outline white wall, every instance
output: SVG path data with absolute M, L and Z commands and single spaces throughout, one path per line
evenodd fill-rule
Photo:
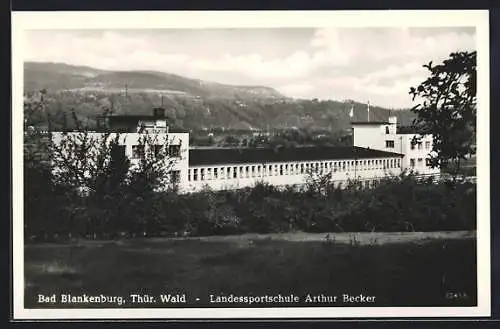
M 414 134 L 399 134 L 398 137 L 402 144 L 402 148 L 404 156 L 403 161 L 403 168 L 409 171 L 413 171 L 419 174 L 440 174 L 440 168 L 432 168 L 426 165 L 426 159 L 430 158 L 430 154 L 432 149 L 433 141 L 432 135 L 428 135 L 422 136 Z M 421 137 L 421 142 L 420 147 L 417 143 L 412 150 L 412 141 L 414 137 Z M 413 158 L 414 160 L 415 164 L 414 168 L 411 164 Z
M 432 135 L 426 135 L 421 138 L 421 148 L 416 145 L 414 149 L 411 149 L 411 142 L 414 137 L 420 135 L 414 134 L 396 134 L 396 120 L 390 117 L 390 125 L 380 124 L 360 125 L 353 122 L 354 136 L 354 146 L 368 148 L 390 152 L 399 153 L 404 155 L 403 162 L 403 169 L 412 170 L 417 173 L 422 174 L 439 174 L 440 170 L 437 168 L 431 168 L 426 165 L 426 161 L 432 149 L 433 141 Z M 386 140 L 394 141 L 394 148 L 387 147 Z M 415 159 L 415 167 L 411 166 L 412 159 Z M 387 134 L 386 127 L 389 129 L 389 134 Z
M 187 186 L 188 181 L 189 151 L 189 133 L 164 133 L 162 134 L 150 134 L 150 136 L 155 145 L 180 145 L 180 157 L 176 157 L 173 161 L 171 169 L 172 171 L 177 170 L 179 171 L 179 186 Z M 131 161 L 131 165 L 136 165 L 140 159 L 133 159 L 133 146 L 139 144 L 140 138 L 145 136 L 145 134 L 137 133 L 120 133 L 118 136 L 118 143 L 125 146 L 125 154 Z M 64 136 L 62 132 L 53 132 L 52 136 L 54 143 L 60 143 Z M 103 137 L 104 133 L 88 132 L 88 138 L 97 141 Z M 117 133 L 111 133 L 108 139 L 108 143 L 112 141 L 117 137 Z M 68 135 L 77 136 L 82 133 L 75 132 L 69 132 Z
M 353 123 L 354 146 L 361 147 L 390 152 L 394 152 L 399 153 L 396 143 L 396 124 L 372 124 L 368 125 L 366 124 L 360 125 Z M 394 141 L 394 147 L 387 147 L 386 141 Z
M 389 158 L 365 159 L 358 159 L 358 165 L 356 165 L 352 159 L 321 161 L 280 162 L 245 164 L 222 164 L 215 166 L 192 166 L 189 168 L 190 174 L 190 179 L 187 187 L 182 191 L 191 192 L 195 192 L 207 187 L 213 190 L 223 190 L 255 186 L 254 185 L 259 182 L 264 182 L 275 186 L 294 185 L 301 185 L 305 184 L 310 176 L 307 172 L 315 171 L 317 163 L 319 174 L 323 173 L 332 172 L 332 181 L 341 182 L 345 185 L 348 180 L 353 180 L 357 177 L 358 180 L 371 179 L 378 179 L 390 175 L 397 175 L 401 173 L 401 169 L 398 165 L 399 157 L 387 157 Z M 201 170 L 204 170 L 205 179 L 201 181 Z M 235 166 L 237 170 L 237 177 L 234 179 L 234 170 Z M 249 167 L 249 177 L 246 177 L 246 167 Z M 218 178 L 214 178 L 214 170 L 217 169 Z M 283 175 L 280 175 L 280 166 L 283 166 Z M 269 165 L 272 169 L 272 175 L 269 174 Z M 195 169 L 197 174 L 197 180 L 194 180 Z M 255 168 L 254 175 L 252 175 L 252 165 Z M 242 178 L 240 172 L 243 167 L 243 176 Z M 227 169 L 229 169 L 229 180 L 227 176 Z M 288 173 L 285 167 L 288 165 Z M 263 169 L 265 165 L 265 172 Z M 258 169 L 260 166 L 260 173 Z

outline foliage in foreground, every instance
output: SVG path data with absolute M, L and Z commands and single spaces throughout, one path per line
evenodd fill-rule
M 411 110 L 418 115 L 414 122 L 421 134 L 433 134 L 433 147 L 430 161 L 433 166 L 448 170 L 455 176 L 459 174 L 467 156 L 475 153 L 476 135 L 476 123 L 477 101 L 476 97 L 477 87 L 477 74 L 476 69 L 477 63 L 477 52 L 453 52 L 448 59 L 444 60 L 442 64 L 435 65 L 431 62 L 423 66 L 430 72 L 430 76 L 416 88 L 412 87 L 409 92 L 414 101 L 419 102 Z
M 353 185 L 341 190 L 330 186 L 318 190 L 312 182 L 305 190 L 299 191 L 292 188 L 281 190 L 269 185 L 259 184 L 254 187 L 241 190 L 216 192 L 208 190 L 198 193 L 183 195 L 172 192 L 155 192 L 147 189 L 138 191 L 128 184 L 104 195 L 81 195 L 69 189 L 48 183 L 44 176 L 25 178 L 25 230 L 27 239 L 42 241 L 84 237 L 105 239 L 123 237 L 152 236 L 191 236 L 236 234 L 252 232 L 267 233 L 298 231 L 315 232 L 394 231 L 474 230 L 476 223 L 476 185 L 471 183 L 447 182 L 433 183 L 406 176 L 387 178 L 371 189 L 362 190 Z

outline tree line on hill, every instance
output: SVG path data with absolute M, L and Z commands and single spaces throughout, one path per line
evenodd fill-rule
M 164 97 L 155 93 L 140 92 L 124 94 L 99 91 L 88 91 L 82 92 L 49 90 L 45 90 L 44 94 L 46 105 L 44 112 L 24 113 L 30 125 L 48 127 L 50 121 L 51 129 L 60 130 L 64 125 L 74 128 L 75 124 L 71 118 L 67 116 L 67 109 L 73 109 L 79 120 L 84 121 L 90 127 L 96 127 L 96 116 L 100 115 L 103 108 L 109 108 L 116 114 L 149 115 L 154 107 L 162 106 L 166 109 L 166 113 L 170 126 L 174 128 L 182 128 L 194 131 L 203 130 L 215 131 L 219 129 L 247 131 L 255 130 L 266 131 L 297 129 L 313 131 L 326 131 L 336 132 L 349 129 L 351 120 L 357 121 L 366 120 L 366 104 L 354 103 L 355 110 L 353 119 L 348 116 L 352 102 L 305 100 L 241 99 L 217 98 L 211 97 L 199 98 L 171 95 Z M 383 108 L 371 106 L 370 112 L 373 119 L 386 120 L 390 114 L 395 114 L 402 125 L 409 125 L 415 116 L 408 110 L 391 111 Z M 39 91 L 27 92 L 26 97 L 39 97 Z

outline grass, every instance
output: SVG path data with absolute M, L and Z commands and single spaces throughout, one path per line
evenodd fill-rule
M 344 294 L 377 296 L 374 304 L 335 304 L 340 306 L 471 306 L 476 304 L 476 247 L 474 238 L 466 237 L 459 239 L 434 239 L 383 244 L 377 243 L 360 244 L 357 240 L 341 243 L 330 237 L 321 241 L 265 238 L 255 239 L 249 237 L 244 239 L 140 239 L 111 242 L 84 242 L 62 245 L 26 245 L 25 250 L 25 307 L 30 308 L 62 306 L 47 304 L 37 304 L 36 299 L 38 294 L 101 294 L 129 298 L 130 294 L 148 294 L 156 296 L 163 293 L 186 294 L 187 303 L 180 307 L 245 307 L 245 305 L 209 304 L 209 295 L 241 295 L 248 296 L 282 294 L 293 294 L 301 297 L 301 303 L 292 306 L 333 306 L 328 304 L 303 304 L 304 297 L 308 294 L 340 295 Z M 121 307 L 145 307 L 143 304 L 127 303 Z M 449 298 L 449 292 L 459 293 L 461 298 Z M 165 304 L 151 304 L 146 307 L 170 307 Z M 256 306 L 280 306 L 280 304 L 255 305 Z M 104 307 L 89 304 L 85 307 Z

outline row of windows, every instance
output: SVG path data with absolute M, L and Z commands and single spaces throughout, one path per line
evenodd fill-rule
M 144 158 L 145 154 L 145 150 L 144 145 L 132 145 L 132 158 L 136 159 L 140 158 Z M 170 157 L 179 157 L 180 155 L 180 145 L 169 145 L 167 150 L 167 154 L 166 155 Z M 160 153 L 160 152 L 164 151 L 164 145 L 153 145 L 154 156 L 157 157 Z M 123 152 L 125 152 L 125 148 L 123 146 Z
M 410 143 L 411 147 L 410 145 L 411 150 L 415 150 L 416 147 L 418 150 L 422 150 L 423 149 L 423 145 L 422 142 L 418 142 L 416 143 Z M 425 144 L 425 148 L 426 150 L 430 150 L 431 148 L 431 143 L 430 141 L 426 141 Z
M 410 160 L 410 167 L 414 168 L 415 167 L 424 167 L 424 159 L 420 158 L 416 159 L 412 158 Z M 430 159 L 425 159 L 425 166 L 430 167 Z
M 294 175 L 305 174 L 311 172 L 315 172 L 324 173 L 329 172 L 356 171 L 391 168 L 401 168 L 401 159 L 376 159 L 378 160 L 337 161 L 327 162 L 282 164 L 266 165 L 251 165 L 227 167 L 193 168 L 188 170 L 188 179 L 195 181 L 201 180 L 202 181 L 207 180 L 247 178 L 290 175 Z
M 418 150 L 422 150 L 423 149 L 423 145 L 422 142 L 418 142 L 416 143 L 411 143 L 411 150 L 415 150 L 415 148 L 418 148 Z M 386 140 L 386 148 L 394 148 L 395 146 L 394 140 Z M 431 148 L 431 143 L 430 141 L 426 141 L 425 144 L 425 148 L 426 150 L 430 150 Z

